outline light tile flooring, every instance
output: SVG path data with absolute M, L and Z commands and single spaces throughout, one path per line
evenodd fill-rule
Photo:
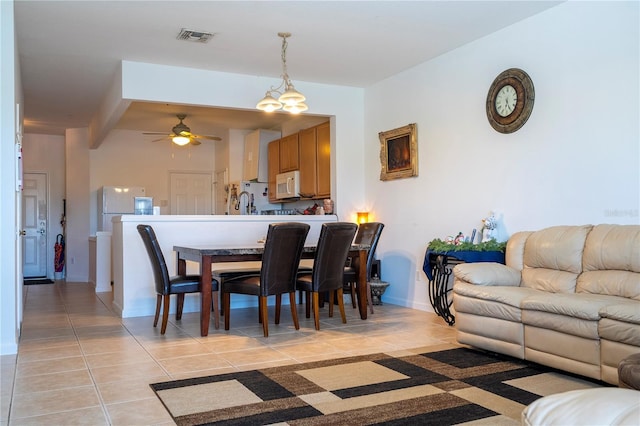
M 2 356 L 0 425 L 73 424 L 102 425 L 172 425 L 172 420 L 148 385 L 155 382 L 362 354 L 382 352 L 398 354 L 455 347 L 454 330 L 434 314 L 391 305 L 377 306 L 367 321 L 360 320 L 355 309 L 346 302 L 347 324 L 342 324 L 336 307 L 333 319 L 327 316 L 327 304 L 321 313 L 321 331 L 315 331 L 312 319 L 304 318 L 304 307 L 298 306 L 301 330 L 294 330 L 288 306 L 284 307 L 280 325 L 275 325 L 270 310 L 269 337 L 264 339 L 255 308 L 235 309 L 231 312 L 231 328 L 228 332 L 211 328 L 209 336 L 201 337 L 199 331 L 199 314 L 184 314 L 180 322 L 171 317 L 166 334 L 161 336 L 158 328 L 152 328 L 153 317 L 121 319 L 111 311 L 111 293 L 96 294 L 90 284 L 57 282 L 53 285 L 24 286 L 25 296 L 23 330 L 17 356 Z

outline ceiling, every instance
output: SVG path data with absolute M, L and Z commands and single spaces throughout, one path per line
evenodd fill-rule
M 120 61 L 125 60 L 277 78 L 281 73 L 279 32 L 292 32 L 287 51 L 288 72 L 293 82 L 304 81 L 365 88 L 386 78 L 556 5 L 559 1 L 276 1 L 52 1 L 14 0 L 15 23 L 24 99 L 25 133 L 63 134 L 66 128 L 87 127 L 105 94 Z M 174 114 L 187 113 L 186 123 L 197 133 L 208 134 L 227 127 L 242 129 L 277 128 L 282 121 L 291 119 L 290 115 L 172 105 L 134 102 L 118 124 L 118 128 L 148 131 L 167 131 L 178 122 Z M 181 28 L 215 34 L 208 43 L 176 40 Z M 199 117 L 206 114 L 211 130 L 198 127 Z M 308 99 L 309 113 L 313 112 L 313 99 Z M 255 93 L 257 102 L 264 93 Z

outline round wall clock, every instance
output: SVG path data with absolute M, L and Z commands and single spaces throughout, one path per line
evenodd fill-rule
M 511 68 L 501 73 L 496 77 L 491 86 L 488 93 L 486 103 L 486 111 L 489 122 L 496 131 L 503 133 L 511 133 L 516 131 L 522 127 L 526 122 L 531 114 L 533 108 L 535 96 L 533 83 L 528 74 L 521 69 Z

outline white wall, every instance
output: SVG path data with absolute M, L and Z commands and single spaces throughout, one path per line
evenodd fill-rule
M 144 135 L 139 131 L 122 130 L 114 129 L 97 149 L 92 149 L 89 154 L 90 164 L 90 231 L 93 236 L 97 229 L 97 216 L 98 190 L 103 186 L 145 186 L 147 196 L 154 197 L 154 205 L 161 206 L 161 214 L 169 214 L 170 172 L 204 172 L 213 174 L 213 167 L 215 159 L 215 141 L 205 142 L 198 146 L 179 147 L 169 140 L 152 142 L 156 138 Z
M 67 282 L 89 282 L 89 250 L 90 218 L 89 212 L 90 200 L 90 167 L 88 141 L 88 128 L 79 129 L 67 129 L 65 133 L 66 151 L 65 149 L 67 210 L 66 221 L 66 260 L 65 265 Z
M 55 135 L 26 134 L 23 139 L 23 168 L 25 173 L 43 173 L 47 175 L 48 216 L 47 221 L 48 225 L 47 240 L 47 277 L 54 278 L 54 246 L 57 235 L 63 232 L 60 221 L 63 213 L 63 201 L 66 197 L 65 192 L 65 140 L 63 136 Z
M 568 2 L 374 85 L 366 91 L 365 136 L 366 198 L 375 219 L 386 224 L 377 252 L 382 261 L 382 278 L 392 283 L 382 299 L 390 302 L 429 310 L 426 279 L 421 270 L 428 241 L 481 227 L 481 219 L 494 209 L 503 212 L 507 233 L 563 224 L 639 223 L 640 188 L 639 165 L 639 65 L 638 2 Z M 499 73 L 510 67 L 523 68 L 531 77 L 535 87 L 535 105 L 529 121 L 516 133 L 505 135 L 493 130 L 486 117 L 485 104 L 489 86 Z M 419 167 L 419 177 L 385 182 L 379 180 L 380 169 L 378 133 L 408 124 L 417 122 Z
M 14 12 L 14 5 L 12 1 L 0 1 L 0 62 L 1 66 L 0 81 L 0 221 L 0 257 L 2 264 L 0 271 L 0 300 L 2 304 L 0 315 L 0 355 L 17 353 L 17 346 L 19 335 L 19 329 L 22 318 L 22 275 L 21 258 L 17 236 L 21 224 L 19 212 L 21 207 L 19 194 L 16 190 L 16 163 L 15 159 L 16 121 L 22 122 L 23 103 L 19 64 L 15 45 Z M 20 110 L 16 113 L 16 104 L 20 104 Z

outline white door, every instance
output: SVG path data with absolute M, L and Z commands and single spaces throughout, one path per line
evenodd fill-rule
M 23 271 L 24 277 L 45 277 L 47 274 L 47 215 L 48 211 L 47 206 L 47 176 L 43 173 L 24 173 L 22 197 L 22 224 L 24 232 L 23 241 Z
M 170 174 L 170 214 L 175 215 L 207 215 L 212 214 L 212 177 L 210 173 L 179 173 L 175 172 Z

